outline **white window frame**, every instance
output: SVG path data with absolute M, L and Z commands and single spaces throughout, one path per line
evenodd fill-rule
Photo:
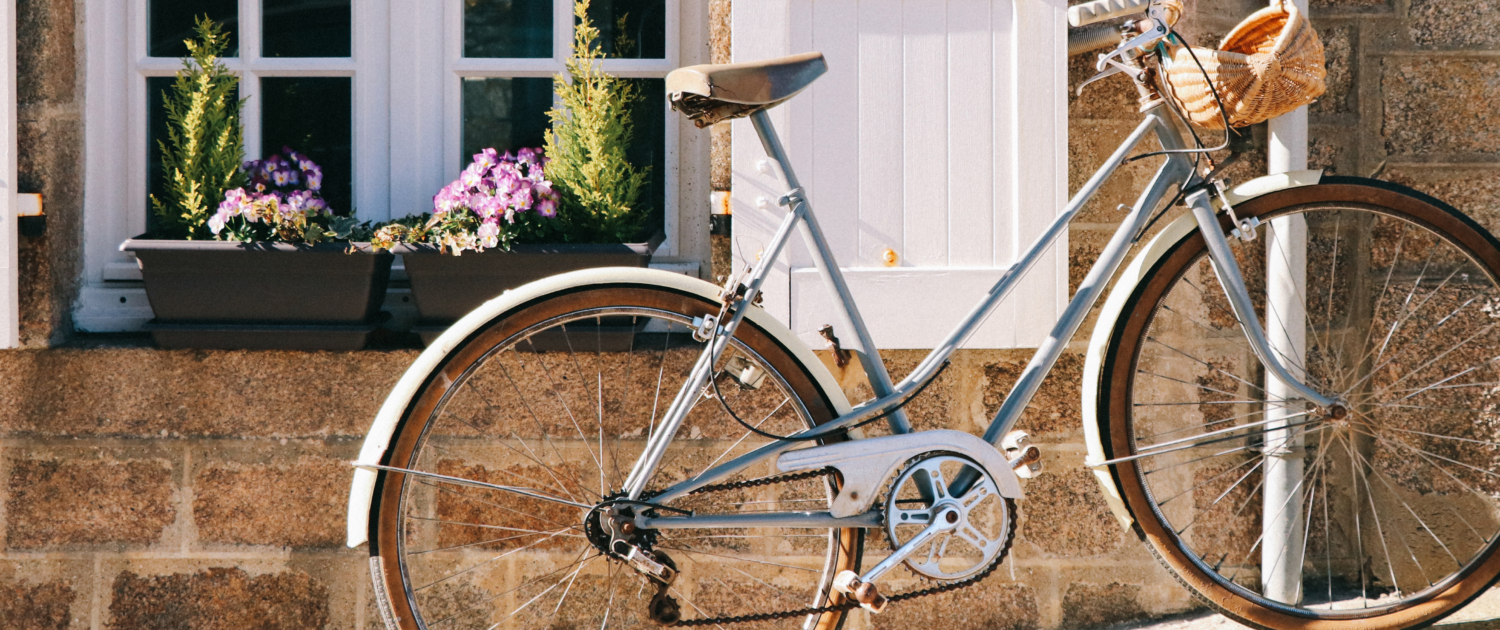
M 86 95 L 84 244 L 84 280 L 75 314 L 75 326 L 87 332 L 137 331 L 152 315 L 133 256 L 118 250 L 119 243 L 145 231 L 147 212 L 147 78 L 173 76 L 181 67 L 180 59 L 149 57 L 149 0 L 87 0 Z M 359 0 L 351 3 L 351 56 L 347 58 L 269 58 L 261 56 L 261 0 L 238 0 L 239 56 L 221 60 L 225 67 L 240 76 L 240 96 L 247 99 L 242 112 L 246 156 L 262 156 L 260 79 L 280 77 L 347 77 L 351 78 L 353 200 L 361 218 L 380 220 L 388 218 L 390 205 L 384 177 L 389 163 L 388 82 L 388 0 Z
M 357 0 L 353 1 L 351 58 L 260 58 L 261 32 L 260 0 L 239 0 L 239 58 L 224 59 L 225 66 L 245 77 L 352 76 L 354 204 L 361 219 L 378 220 L 427 211 L 433 194 L 461 171 L 462 95 L 463 77 L 549 77 L 562 70 L 572 42 L 572 0 L 554 0 L 554 39 L 551 59 L 463 59 L 463 0 Z M 84 0 L 86 18 L 85 187 L 83 279 L 74 319 L 78 329 L 87 332 L 138 331 L 152 316 L 134 257 L 117 249 L 123 241 L 144 231 L 146 215 L 146 77 L 173 75 L 180 67 L 180 60 L 147 57 L 149 0 Z M 656 253 L 659 260 L 692 255 L 679 240 L 679 208 L 683 190 L 695 193 L 697 179 L 706 184 L 707 138 L 682 135 L 684 121 L 665 110 L 665 241 Z M 606 70 L 629 78 L 661 78 L 680 64 L 684 50 L 692 62 L 706 62 L 706 8 L 665 0 L 666 59 L 613 59 L 603 62 Z M 246 155 L 261 156 L 259 80 L 241 80 L 241 94 L 250 98 L 243 111 Z M 684 20 L 704 29 L 704 33 L 681 31 Z

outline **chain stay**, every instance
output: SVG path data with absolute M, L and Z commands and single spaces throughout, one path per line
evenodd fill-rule
M 849 611 L 860 608 L 859 603 L 850 599 L 841 603 L 822 606 L 747 615 L 679 620 L 670 627 L 689 627 L 770 621 L 810 615 Z M 1014 499 L 1005 498 L 1006 507 L 1010 514 L 1006 543 L 992 564 L 980 573 L 969 578 L 914 591 L 910 591 L 887 596 L 888 602 L 898 602 L 952 591 L 972 585 L 984 579 L 1001 565 L 1006 557 L 1013 542 L 1017 521 Z M 784 483 L 823 476 L 836 476 L 836 470 L 830 467 L 809 471 L 706 486 L 697 489 L 690 494 L 696 494 L 763 486 Z

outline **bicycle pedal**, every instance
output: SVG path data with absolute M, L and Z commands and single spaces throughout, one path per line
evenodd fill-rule
M 875 584 L 862 581 L 857 573 L 849 570 L 843 570 L 836 576 L 833 585 L 835 590 L 842 593 L 860 603 L 861 607 L 874 614 L 878 614 L 884 611 L 889 601 L 884 595 L 880 594 Z
M 1032 444 L 1029 436 L 1026 432 L 1017 430 L 1009 433 L 1002 439 L 1001 450 L 1010 462 L 1018 477 L 1025 478 L 1033 478 L 1041 474 L 1042 470 L 1040 449 Z

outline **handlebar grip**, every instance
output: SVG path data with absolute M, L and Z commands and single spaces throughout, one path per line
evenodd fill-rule
M 1071 7 L 1068 11 L 1068 21 L 1071 26 L 1078 27 L 1134 13 L 1144 13 L 1150 5 L 1150 0 L 1093 0 L 1093 1 Z

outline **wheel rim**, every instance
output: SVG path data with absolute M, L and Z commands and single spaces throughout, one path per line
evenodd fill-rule
M 1493 314 L 1500 302 L 1493 266 L 1493 248 L 1475 258 L 1473 233 L 1452 242 L 1435 236 L 1432 217 L 1401 215 L 1371 204 L 1312 204 L 1281 215 L 1302 217 L 1308 226 L 1306 286 L 1292 293 L 1306 313 L 1306 356 L 1283 358 L 1320 390 L 1340 396 L 1350 414 L 1340 421 L 1299 407 L 1280 412 L 1291 426 L 1278 434 L 1249 428 L 1197 446 L 1121 464 L 1117 471 L 1137 484 L 1136 516 L 1149 519 L 1150 539 L 1219 587 L 1254 606 L 1298 617 L 1341 619 L 1377 617 L 1430 602 L 1477 574 L 1488 583 L 1500 522 L 1500 477 L 1493 472 L 1500 455 L 1496 351 L 1500 338 Z M 1135 345 L 1125 402 L 1115 406 L 1130 419 L 1113 437 L 1116 455 L 1136 453 L 1202 432 L 1268 421 L 1267 410 L 1280 407 L 1249 350 L 1200 245 L 1194 236 L 1163 273 L 1175 276 L 1146 291 L 1154 305 Z M 1306 442 L 1303 472 L 1280 509 L 1266 504 L 1264 441 L 1296 433 Z M 1264 323 L 1275 304 L 1255 281 L 1265 276 L 1269 253 L 1264 240 L 1233 243 Z M 1295 562 L 1300 547 L 1303 570 L 1294 602 L 1275 601 L 1264 591 L 1263 567 Z M 1264 522 L 1293 514 L 1300 538 L 1263 560 Z M 1285 217 L 1259 229 L 1267 239 L 1286 226 Z
M 501 336 L 506 341 L 465 361 L 424 417 L 430 419 L 401 459 L 412 469 L 492 483 L 537 489 L 560 499 L 591 505 L 615 493 L 702 347 L 691 340 L 692 308 L 686 315 L 671 309 L 637 307 L 573 310 Z M 421 618 L 420 627 L 632 627 L 648 625 L 646 603 L 652 593 L 632 570 L 600 554 L 582 529 L 585 509 L 491 490 L 447 487 L 440 481 L 406 474 L 395 499 L 401 524 L 390 528 L 393 555 L 406 609 Z M 649 546 L 670 555 L 683 573 L 670 591 L 687 619 L 806 607 L 818 603 L 831 568 L 845 568 L 858 541 L 851 530 L 682 530 L 653 536 Z M 752 390 L 731 379 L 719 383 L 725 402 L 749 423 L 774 433 L 789 433 L 829 419 L 827 408 L 806 408 L 808 376 L 787 373 L 787 357 L 765 358 L 766 336 L 748 327 L 719 362 L 755 367 L 765 378 Z M 651 488 L 678 481 L 763 443 L 730 420 L 717 400 L 700 400 L 681 428 Z M 704 513 L 812 509 L 832 498 L 827 479 L 812 479 L 765 489 L 745 489 L 691 496 L 671 505 Z M 740 480 L 774 473 L 763 463 L 728 480 Z

